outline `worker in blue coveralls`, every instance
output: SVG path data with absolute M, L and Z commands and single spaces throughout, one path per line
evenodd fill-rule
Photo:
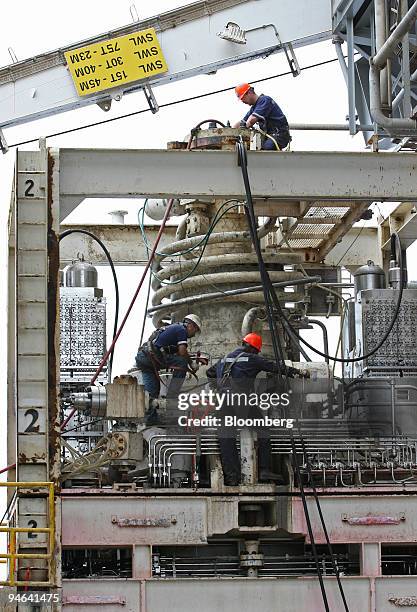
M 149 407 L 145 415 L 146 425 L 153 425 L 158 423 L 157 402 L 160 392 L 160 383 L 159 370 L 164 369 L 172 369 L 173 373 L 171 381 L 167 390 L 167 397 L 174 398 L 178 395 L 184 381 L 187 371 L 193 371 L 190 365 L 190 357 L 187 349 L 188 339 L 195 336 L 201 329 L 201 320 L 197 315 L 189 314 L 184 319 L 182 323 L 176 323 L 159 328 L 153 332 L 149 339 L 140 347 L 136 356 L 136 367 L 141 370 L 144 387 L 149 394 Z
M 277 373 L 283 371 L 283 367 L 270 360 L 263 357 L 259 354 L 262 347 L 262 339 L 258 334 L 250 333 L 242 339 L 242 346 L 237 348 L 208 369 L 206 374 L 209 381 L 215 379 L 217 390 L 222 393 L 226 393 L 227 389 L 240 395 L 244 394 L 248 395 L 255 390 L 254 386 L 256 377 L 260 372 L 268 372 Z M 225 486 L 235 486 L 239 484 L 241 475 L 240 464 L 236 441 L 237 435 L 237 429 L 225 427 L 223 421 L 225 416 L 236 416 L 242 418 L 257 418 L 262 417 L 262 412 L 256 405 L 234 404 L 226 401 L 221 405 L 220 414 L 222 425 L 218 431 L 218 439 Z M 259 482 L 274 481 L 278 483 L 284 482 L 282 476 L 271 472 L 271 446 L 268 431 L 264 428 L 258 428 L 258 444 Z M 301 373 L 294 368 L 286 367 L 286 374 L 291 377 Z
M 268 136 L 263 135 L 262 146 L 262 150 L 281 150 L 288 146 L 291 140 L 288 123 L 287 119 L 278 104 L 269 96 L 263 94 L 257 95 L 252 86 L 248 83 L 243 83 L 236 86 L 235 91 L 238 98 L 244 103 L 251 107 L 241 121 L 236 123 L 233 127 L 237 128 L 242 127 L 250 128 L 257 124 Z

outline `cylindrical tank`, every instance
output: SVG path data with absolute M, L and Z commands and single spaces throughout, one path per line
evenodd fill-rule
M 65 283 L 66 287 L 80 287 L 84 288 L 89 287 L 97 287 L 98 279 L 97 270 L 93 265 L 85 262 L 83 258 L 68 266 L 65 272 Z
M 156 221 L 161 221 L 164 217 L 167 207 L 168 207 L 169 199 L 147 199 L 145 206 L 145 214 L 152 219 Z M 185 211 L 184 211 L 182 202 L 178 199 L 175 199 L 170 213 L 170 217 L 174 216 L 183 215 Z
M 367 264 L 358 268 L 354 274 L 354 281 L 355 295 L 358 295 L 359 292 L 363 290 L 374 289 L 382 289 L 386 287 L 386 283 L 385 274 L 382 268 L 374 264 L 373 260 L 368 260 Z

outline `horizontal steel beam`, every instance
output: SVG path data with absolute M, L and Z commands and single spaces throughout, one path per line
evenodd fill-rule
M 83 229 L 89 231 L 102 241 L 108 249 L 115 265 L 145 265 L 148 259 L 146 250 L 138 225 L 60 225 L 60 232 L 76 229 Z M 82 253 L 87 261 L 97 264 L 106 264 L 107 260 L 99 244 L 86 235 L 78 232 L 65 237 L 60 243 L 60 264 L 62 268 L 77 258 L 77 253 Z M 162 252 L 165 246 L 175 241 L 176 225 L 167 225 L 162 236 L 159 248 Z M 146 233 L 149 243 L 153 244 L 156 238 L 159 226 L 146 226 Z
M 232 151 L 132 150 L 85 149 L 59 149 L 53 154 L 60 157 L 60 201 L 64 214 L 69 214 L 79 202 L 88 197 L 136 198 L 145 196 L 164 197 L 245 197 L 241 170 L 237 164 L 237 155 Z M 303 200 L 386 201 L 413 201 L 416 197 L 416 186 L 417 158 L 414 153 L 298 152 L 281 152 L 249 151 L 248 156 L 248 168 L 253 197 L 298 201 Z
M 138 226 L 134 225 L 60 225 L 60 233 L 70 229 L 84 229 L 92 233 L 104 242 L 110 253 L 115 265 L 145 265 L 147 259 L 146 250 L 140 235 Z M 340 262 L 347 267 L 356 267 L 364 264 L 370 259 L 381 265 L 382 261 L 377 238 L 377 228 L 352 227 L 346 234 L 332 249 L 326 257 L 324 267 L 335 265 Z M 84 254 L 86 260 L 96 265 L 107 264 L 107 260 L 99 245 L 89 237 L 83 234 L 73 234 L 66 237 L 60 244 L 60 264 L 62 268 L 76 258 L 78 253 Z M 279 263 L 292 263 L 296 261 L 304 261 L 302 248 L 297 254 L 289 253 L 284 244 L 279 251 L 268 247 L 267 254 L 274 253 L 274 262 Z M 161 250 L 168 244 L 175 241 L 176 226 L 172 225 L 166 227 L 161 239 Z M 157 234 L 158 226 L 146 226 L 146 232 L 149 242 L 153 244 Z M 321 264 L 312 264 L 315 269 L 320 268 Z
M 159 578 L 152 580 L 142 580 L 131 578 L 127 580 L 105 580 L 101 578 L 77 579 L 63 579 L 63 599 L 66 609 L 106 610 L 111 608 L 102 604 L 119 600 L 123 603 L 111 605 L 113 610 L 152 610 L 152 612 L 166 612 L 168 600 L 170 612 L 182 612 L 191 608 L 197 600 L 199 612 L 212 612 L 217 602 L 222 602 L 216 607 L 231 612 L 251 612 L 255 609 L 259 609 L 261 600 L 263 610 L 271 610 L 278 609 L 287 612 L 297 612 L 308 609 L 314 611 L 324 610 L 317 576 L 290 576 L 251 578 L 234 576 L 233 578 L 220 576 L 215 578 L 188 577 L 184 579 L 172 578 Z M 350 612 L 385 612 L 399 610 L 412 611 L 414 606 L 415 576 L 386 576 L 376 577 L 372 576 L 342 576 L 341 580 Z M 343 604 L 335 576 L 323 576 L 330 611 L 343 610 Z

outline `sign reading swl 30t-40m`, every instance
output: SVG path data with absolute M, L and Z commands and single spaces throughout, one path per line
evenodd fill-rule
M 112 88 L 130 82 L 148 78 L 157 74 L 166 72 L 168 68 L 153 27 L 141 31 L 100 42 L 65 52 L 65 58 L 79 96 L 83 96 Z

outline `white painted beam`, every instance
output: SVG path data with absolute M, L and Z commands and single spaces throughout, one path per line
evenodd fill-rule
M 111 95 L 120 98 L 124 95 L 141 89 L 144 84 L 155 86 L 201 74 L 206 74 L 227 66 L 251 60 L 280 51 L 286 43 L 292 43 L 294 47 L 309 44 L 331 37 L 331 22 L 329 0 L 224 0 L 204 0 L 73 44 L 0 69 L 0 127 L 8 127 L 94 103 L 108 101 Z M 145 29 L 154 27 L 168 66 L 168 72 L 96 94 L 79 97 L 65 63 L 63 52 Z M 228 22 L 236 22 L 246 33 L 246 44 L 239 44 L 222 39 L 216 34 L 225 29 Z
M 60 225 L 60 233 L 69 229 L 86 229 L 102 240 L 110 252 L 115 265 L 143 265 L 147 262 L 146 250 L 140 236 L 139 227 L 135 225 L 112 226 L 98 225 Z M 355 226 L 349 230 L 339 243 L 335 245 L 325 258 L 325 266 L 332 266 L 340 263 L 348 267 L 355 267 L 365 264 L 370 258 L 381 266 L 382 260 L 377 237 L 377 228 Z M 72 234 L 60 242 L 60 263 L 62 267 L 70 263 L 76 257 L 77 253 L 83 253 L 86 260 L 90 261 L 95 265 L 107 264 L 107 260 L 99 246 L 88 236 L 81 234 Z M 273 252 L 277 263 L 290 263 L 304 259 L 302 249 L 297 255 L 289 254 L 284 245 L 282 249 L 276 251 L 268 248 L 268 253 Z M 167 226 L 161 238 L 161 251 L 165 245 L 175 241 L 176 226 Z M 149 240 L 152 245 L 157 235 L 158 226 L 147 226 L 146 231 Z M 321 264 L 313 263 L 310 267 L 319 268 Z
M 59 149 L 53 154 L 60 157 L 60 190 L 61 220 L 70 213 L 80 201 L 88 197 L 136 198 L 145 196 L 160 197 L 230 197 L 245 198 L 241 169 L 237 166 L 237 157 L 234 151 L 131 150 L 82 149 Z M 385 201 L 414 201 L 416 197 L 417 158 L 414 153 L 300 152 L 277 152 L 249 151 L 248 156 L 248 167 L 253 197 L 298 201 L 302 200 Z

